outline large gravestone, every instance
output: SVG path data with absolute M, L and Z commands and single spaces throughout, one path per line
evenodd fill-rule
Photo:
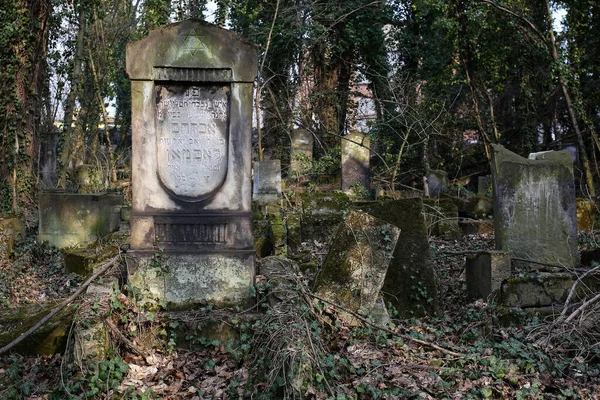
M 575 193 L 572 159 L 568 151 L 548 152 L 538 155 L 536 159 L 529 160 L 507 150 L 499 145 L 493 145 L 492 171 L 494 190 L 494 214 L 497 249 L 506 251 L 514 258 L 572 267 L 578 264 L 577 222 Z M 524 266 L 531 267 L 536 265 L 529 263 L 520 263 Z
M 131 245 L 138 267 L 134 281 L 156 297 L 164 299 L 174 308 L 212 301 L 217 305 L 241 304 L 250 300 L 254 276 L 254 258 L 251 203 L 251 128 L 253 82 L 257 73 L 257 56 L 254 48 L 230 31 L 198 20 L 188 20 L 151 31 L 146 38 L 129 44 L 127 48 L 127 72 L 131 80 L 132 99 L 132 184 Z M 155 271 L 152 258 L 158 247 L 162 250 L 160 262 L 169 266 L 167 271 Z
M 342 190 L 348 194 L 357 194 L 356 189 L 366 191 L 370 190 L 370 141 L 369 137 L 357 132 L 353 132 L 342 138 Z

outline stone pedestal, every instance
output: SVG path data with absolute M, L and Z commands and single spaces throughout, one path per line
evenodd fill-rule
M 147 38 L 129 44 L 127 48 L 127 72 L 132 82 L 132 186 L 131 247 L 138 262 L 137 281 L 175 309 L 212 301 L 218 305 L 240 304 L 250 301 L 254 274 L 254 259 L 251 202 L 251 128 L 253 83 L 257 72 L 257 56 L 254 48 L 229 31 L 198 20 L 188 20 L 151 31 Z
M 511 273 L 511 262 L 510 257 L 506 252 L 498 251 L 485 251 L 478 254 L 467 257 L 466 264 L 466 277 L 467 289 L 471 297 L 476 299 L 478 298 L 487 299 L 491 294 L 496 293 L 501 289 L 502 282 L 510 277 Z

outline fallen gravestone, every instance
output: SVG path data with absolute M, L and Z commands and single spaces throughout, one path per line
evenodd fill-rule
M 257 73 L 257 57 L 255 49 L 232 32 L 198 20 L 188 20 L 151 31 L 146 38 L 130 43 L 127 48 L 127 72 L 131 80 L 132 98 L 132 187 L 131 246 L 138 265 L 131 283 L 151 293 L 154 298 L 167 301 L 171 308 L 184 308 L 198 303 L 213 302 L 217 306 L 251 302 L 254 276 L 254 257 L 251 202 L 251 132 L 253 83 Z M 157 267 L 155 253 L 159 253 L 161 268 Z
M 525 159 L 499 145 L 493 145 L 492 170 L 494 189 L 494 213 L 496 248 L 508 252 L 513 260 L 517 257 L 517 265 L 529 269 L 539 269 L 539 265 L 523 262 L 522 260 L 535 261 L 567 267 L 572 267 L 578 265 L 577 222 L 572 156 L 566 151 L 539 153 L 534 160 Z

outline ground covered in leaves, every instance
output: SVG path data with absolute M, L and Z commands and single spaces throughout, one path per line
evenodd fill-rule
M 30 237 L 16 243 L 13 259 L 0 259 L 0 307 L 13 307 L 28 304 L 33 304 L 66 297 L 76 290 L 81 280 L 80 276 L 65 272 L 64 258 L 58 250 L 49 246 L 45 243 L 39 243 Z
M 598 344 L 569 341 L 586 336 L 572 334 L 580 330 L 582 321 L 562 326 L 533 317 L 516 315 L 519 325 L 512 326 L 504 314 L 482 301 L 471 302 L 467 299 L 464 278 L 465 254 L 492 247 L 492 238 L 471 236 L 460 242 L 432 238 L 431 245 L 439 283 L 441 311 L 439 315 L 407 320 L 395 319 L 392 309 L 393 328 L 382 330 L 368 324 L 348 326 L 338 318 L 339 309 L 312 297 L 306 276 L 293 269 L 273 278 L 259 277 L 257 310 L 248 310 L 257 317 L 247 317 L 247 310 L 238 311 L 239 316 L 228 320 L 231 328 L 240 333 L 239 340 L 222 343 L 189 331 L 182 338 L 176 322 L 153 312 L 138 310 L 122 295 L 114 294 L 105 306 L 110 323 L 118 328 L 122 336 L 112 334 L 115 346 L 108 358 L 95 370 L 89 370 L 71 356 L 39 357 L 14 354 L 0 357 L 0 396 L 7 399 L 120 398 L 198 399 L 295 398 L 332 399 L 394 399 L 401 398 L 444 399 L 482 398 L 553 399 L 595 399 L 600 394 Z M 176 340 L 188 342 L 188 349 L 175 348 Z M 598 329 L 597 314 L 592 329 Z M 163 340 L 147 340 L 152 335 Z

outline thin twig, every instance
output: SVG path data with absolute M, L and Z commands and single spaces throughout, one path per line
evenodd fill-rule
M 104 322 L 109 328 L 117 338 L 118 340 L 122 342 L 128 347 L 136 353 L 141 356 L 145 359 L 149 357 L 149 353 L 129 339 L 128 339 L 108 317 Z
M 67 299 L 57 306 L 48 314 L 27 331 L 5 346 L 0 349 L 0 355 L 10 350 L 32 334 L 45 324 L 59 312 L 77 298 L 92 282 L 111 268 L 119 259 L 121 255 L 117 255 L 101 267 L 86 281 Z
M 591 299 L 585 302 L 572 313 L 565 321 L 565 323 L 569 323 L 570 322 L 576 317 L 580 314 L 582 313 L 582 311 L 590 305 L 595 303 L 599 301 L 600 299 L 600 294 L 598 294 Z
M 350 314 L 362 322 L 375 328 L 381 330 L 390 334 L 401 338 L 404 340 L 409 341 L 423 345 L 432 348 L 441 352 L 445 354 L 461 358 L 465 355 L 441 347 L 432 343 L 417 339 L 410 336 L 399 333 L 384 327 L 378 325 L 373 323 L 364 317 L 359 314 L 331 301 L 321 297 L 310 292 L 309 295 L 319 300 L 329 304 L 341 310 Z
M 599 265 L 588 271 L 579 277 L 578 278 L 571 288 L 568 296 L 564 304 L 564 307 L 559 318 L 559 320 L 561 320 L 565 318 L 568 310 L 568 307 L 573 296 L 575 292 L 575 290 L 579 283 L 587 276 L 591 274 L 592 274 L 599 269 L 600 269 L 600 265 Z

